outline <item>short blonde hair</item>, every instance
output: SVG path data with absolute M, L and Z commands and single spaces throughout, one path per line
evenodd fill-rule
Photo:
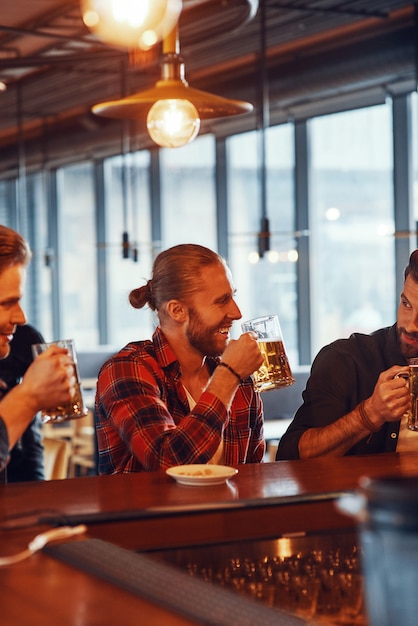
M 25 239 L 16 231 L 3 225 L 0 225 L 0 274 L 9 267 L 15 265 L 26 265 L 30 262 L 31 256 L 31 251 L 29 246 Z

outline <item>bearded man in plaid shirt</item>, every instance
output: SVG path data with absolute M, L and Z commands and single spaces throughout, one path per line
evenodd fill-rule
M 159 470 L 181 464 L 214 463 L 230 465 L 262 462 L 265 451 L 262 402 L 259 394 L 254 391 L 251 375 L 263 362 L 254 333 L 245 333 L 236 340 L 229 339 L 232 323 L 242 317 L 235 300 L 235 291 L 230 271 L 222 257 L 205 247 L 193 244 L 180 244 L 160 253 L 155 260 L 151 279 L 144 285 L 130 292 L 130 303 L 136 308 L 149 307 L 157 313 L 159 323 L 151 339 L 129 343 L 103 365 L 98 378 L 95 409 L 100 474 Z

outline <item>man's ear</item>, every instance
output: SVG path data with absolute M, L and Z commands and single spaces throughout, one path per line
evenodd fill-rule
M 188 309 L 181 301 L 177 300 L 170 300 L 167 304 L 167 312 L 172 320 L 179 323 L 183 323 L 187 318 L 188 313 Z

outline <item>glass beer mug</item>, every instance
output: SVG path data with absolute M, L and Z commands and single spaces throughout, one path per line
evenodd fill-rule
M 83 399 L 82 387 L 77 362 L 77 356 L 73 339 L 68 340 L 59 340 L 49 343 L 38 343 L 32 345 L 32 353 L 34 358 L 46 350 L 51 345 L 56 345 L 67 349 L 68 353 L 72 359 L 73 363 L 75 382 L 74 394 L 70 402 L 64 405 L 41 411 L 41 417 L 42 423 L 51 423 L 60 422 L 80 418 L 86 416 L 88 411 Z
M 294 384 L 295 380 L 292 374 L 285 349 L 281 330 L 279 320 L 277 315 L 268 315 L 270 316 L 259 317 L 243 322 L 241 326 L 244 333 L 251 331 L 257 335 L 257 339 L 260 350 L 263 356 L 263 364 L 253 375 L 255 389 L 260 392 L 287 386 Z

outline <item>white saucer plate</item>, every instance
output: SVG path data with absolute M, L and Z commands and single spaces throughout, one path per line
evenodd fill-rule
M 202 486 L 217 485 L 225 483 L 228 479 L 236 475 L 239 471 L 232 467 L 220 465 L 208 464 L 190 464 L 167 468 L 166 473 L 177 481 L 178 484 L 193 486 Z

